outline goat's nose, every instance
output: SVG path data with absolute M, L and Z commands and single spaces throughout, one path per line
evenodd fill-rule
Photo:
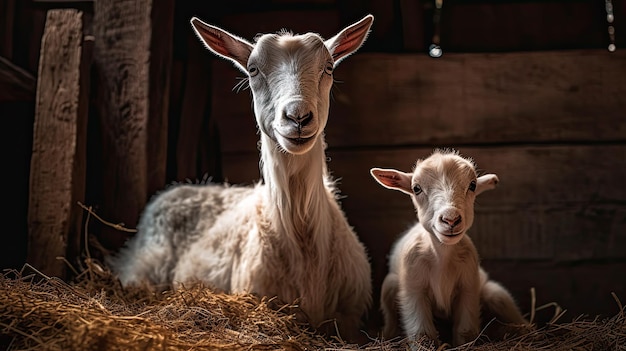
M 440 216 L 440 221 L 446 224 L 447 224 L 452 228 L 456 226 L 462 222 L 462 218 L 460 214 L 456 213 L 448 213 Z
M 305 126 L 311 121 L 313 116 L 312 112 L 304 107 L 303 104 L 296 102 L 291 102 L 286 105 L 284 110 L 284 114 L 286 118 L 293 121 L 301 126 Z

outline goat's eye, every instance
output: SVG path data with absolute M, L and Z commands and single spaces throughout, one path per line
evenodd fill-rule
M 248 69 L 249 76 L 252 77 L 256 76 L 259 72 L 258 68 L 255 66 L 249 66 Z
M 332 75 L 334 68 L 334 66 L 332 62 L 327 62 L 324 70 L 326 74 L 331 75 Z
M 413 187 L 413 191 L 415 195 L 419 195 L 422 191 L 422 188 L 418 185 L 414 185 Z
M 476 185 L 477 187 L 476 181 L 472 180 L 469 186 L 469 190 L 473 192 L 476 190 Z

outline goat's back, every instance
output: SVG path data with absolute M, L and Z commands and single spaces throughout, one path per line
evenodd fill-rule
M 116 256 L 107 258 L 107 263 L 118 276 L 123 285 L 144 285 L 152 288 L 163 289 L 170 287 L 174 282 L 180 259 L 201 236 L 229 211 L 253 197 L 255 187 L 232 186 L 216 184 L 181 184 L 172 186 L 154 196 L 146 207 L 137 226 L 138 232 Z M 224 235 L 214 238 L 216 245 L 226 244 Z

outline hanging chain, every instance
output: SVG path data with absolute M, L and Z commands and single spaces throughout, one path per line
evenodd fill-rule
M 613 52 L 616 50 L 615 41 L 615 29 L 613 25 L 614 19 L 614 12 L 613 7 L 612 0 L 605 0 L 606 17 L 608 24 L 609 43 L 608 48 L 609 52 Z

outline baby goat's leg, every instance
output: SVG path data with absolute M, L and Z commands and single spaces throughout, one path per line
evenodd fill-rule
M 461 289 L 453 307 L 453 345 L 456 346 L 472 341 L 478 336 L 480 328 L 480 296 L 479 289 L 474 287 L 470 288 Z
M 398 319 L 399 321 L 398 312 L 398 275 L 390 272 L 384 279 L 381 289 L 381 308 L 384 320 L 383 338 L 389 339 L 400 335 L 400 331 L 398 329 Z
M 500 322 L 516 324 L 526 324 L 528 323 L 524 318 L 510 293 L 502 286 L 495 281 L 489 280 L 483 285 L 481 295 L 482 303 L 487 312 L 497 318 Z
M 428 296 L 424 293 L 424 289 L 419 287 L 413 287 L 410 289 L 400 284 L 398 293 L 399 299 L 400 313 L 402 320 L 403 329 L 407 337 L 411 339 L 416 340 L 425 335 L 434 340 L 438 340 L 438 333 L 435 327 L 433 317 L 433 307 Z

